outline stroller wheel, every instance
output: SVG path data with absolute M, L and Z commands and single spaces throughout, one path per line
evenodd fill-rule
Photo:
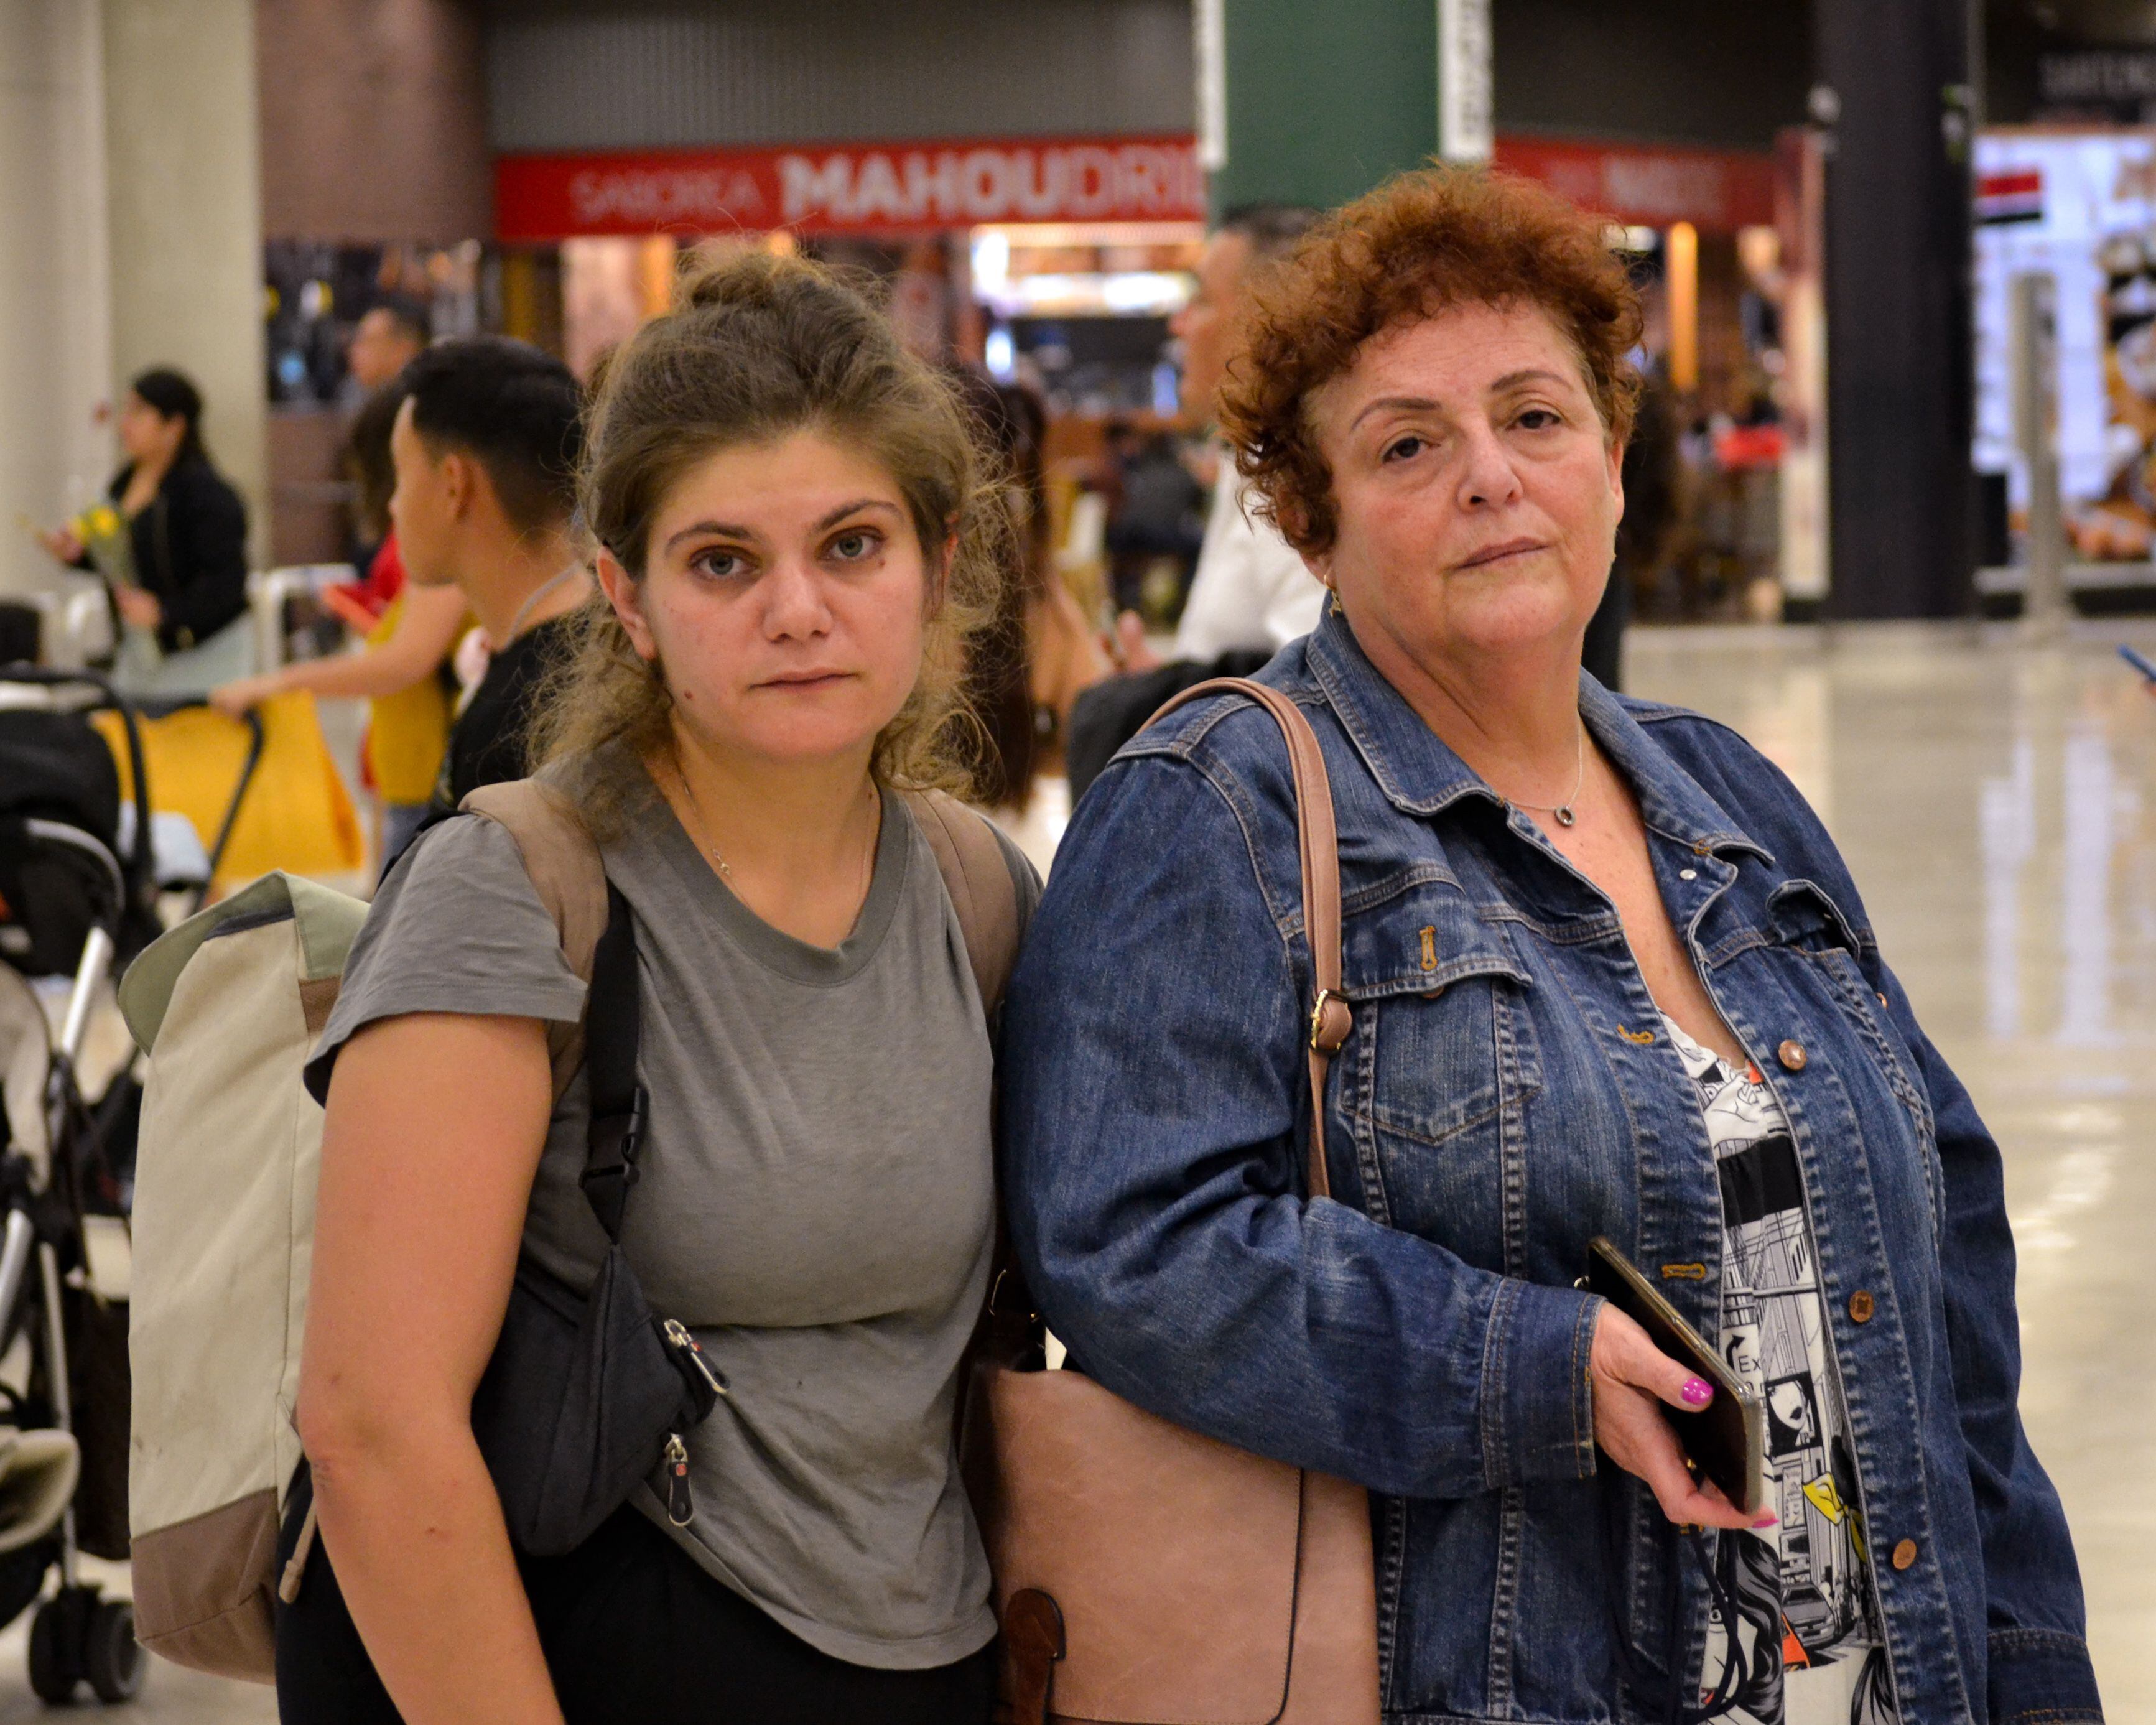
M 141 1691 L 146 1670 L 146 1654 L 136 1638 L 135 1615 L 131 1601 L 116 1599 L 99 1602 L 89 1617 L 84 1645 L 84 1672 L 99 1700 L 114 1704 L 132 1699 Z
M 40 1700 L 50 1705 L 64 1705 L 72 1702 L 80 1680 L 83 1675 L 81 1657 L 85 1614 L 79 1602 L 64 1592 L 38 1606 L 31 1623 L 28 1654 L 28 1676 L 33 1691 Z

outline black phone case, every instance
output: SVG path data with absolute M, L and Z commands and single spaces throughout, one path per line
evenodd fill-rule
M 1711 1404 L 1696 1414 L 1663 1404 L 1663 1409 L 1691 1460 L 1740 1510 L 1754 1516 L 1759 1512 L 1764 1452 L 1764 1416 L 1760 1404 L 1739 1384 L 1715 1350 L 1605 1236 L 1592 1240 L 1586 1286 L 1638 1322 L 1659 1349 L 1712 1385 L 1717 1393 Z

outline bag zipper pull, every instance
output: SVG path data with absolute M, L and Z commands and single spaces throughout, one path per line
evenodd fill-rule
M 663 1330 L 668 1343 L 684 1352 L 690 1364 L 716 1396 L 726 1396 L 729 1393 L 728 1382 L 710 1363 L 708 1358 L 687 1328 L 677 1320 L 670 1318 L 664 1321 Z
M 666 1499 L 670 1522 L 677 1528 L 688 1526 L 693 1519 L 695 1510 L 690 1479 L 688 1451 L 680 1435 L 669 1432 L 663 1465 L 666 1476 Z

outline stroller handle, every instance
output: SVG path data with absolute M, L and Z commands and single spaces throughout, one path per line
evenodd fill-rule
M 249 732 L 249 749 L 216 837 L 208 851 L 209 875 L 213 880 L 233 834 L 246 796 L 265 751 L 265 731 L 259 711 L 252 707 L 238 716 Z M 138 710 L 145 718 L 162 718 L 182 711 L 211 708 L 206 696 L 188 696 L 146 700 L 137 703 Z

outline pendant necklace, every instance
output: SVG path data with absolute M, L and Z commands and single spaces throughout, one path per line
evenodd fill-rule
M 681 810 L 692 830 L 691 840 L 707 854 L 722 879 L 731 882 L 731 865 L 716 845 L 709 842 L 692 793 L 679 765 L 670 762 L 669 766 L 681 793 Z
M 1568 829 L 1576 824 L 1576 803 L 1584 783 L 1585 760 L 1585 728 L 1583 720 L 1579 724 L 1578 744 L 1578 764 L 1574 783 L 1568 798 L 1558 805 L 1537 805 L 1512 798 L 1513 806 L 1535 813 L 1553 814 L 1560 825 Z
M 716 845 L 709 841 L 693 793 L 679 766 L 670 762 L 669 768 L 681 793 L 681 812 L 685 817 L 691 840 L 708 856 L 721 877 L 731 885 L 732 866 Z M 875 840 L 872 835 L 868 849 L 868 875 L 873 880 Z

